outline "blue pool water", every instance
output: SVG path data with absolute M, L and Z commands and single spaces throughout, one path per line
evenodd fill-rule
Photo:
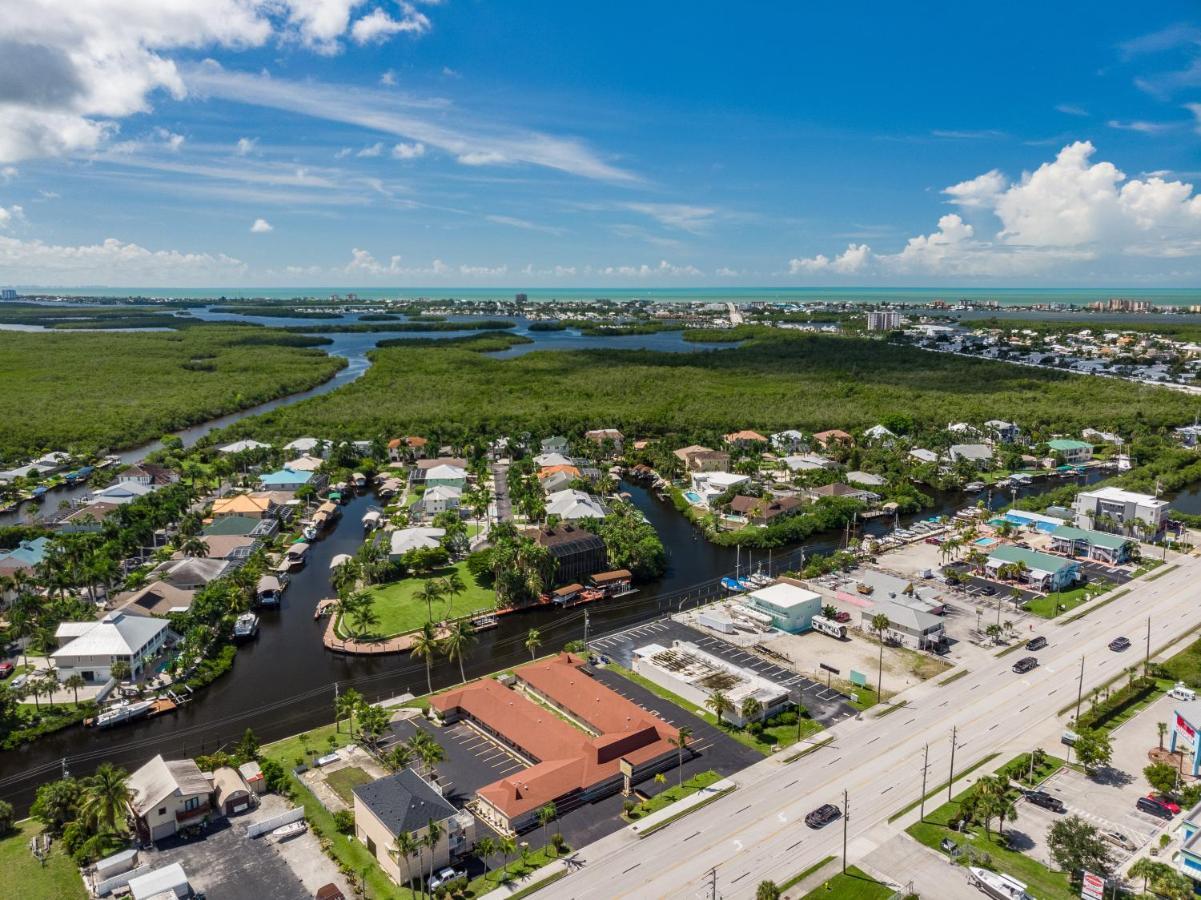
M 689 490 L 684 492 L 684 498 L 694 505 L 702 503 L 702 497 L 694 491 Z
M 983 537 L 974 541 L 974 544 L 978 546 L 986 547 L 991 545 L 997 543 L 997 539 L 988 537 Z

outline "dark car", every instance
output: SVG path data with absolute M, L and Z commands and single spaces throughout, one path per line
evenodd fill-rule
M 819 829 L 838 819 L 841 815 L 840 809 L 836 806 L 832 804 L 826 804 L 810 812 L 805 818 L 805 824 L 811 828 Z
M 1153 793 L 1149 793 L 1146 797 L 1165 806 L 1172 814 L 1177 814 L 1181 811 L 1181 807 L 1176 803 L 1165 796 Z
M 1136 809 L 1164 819 L 1171 819 L 1174 814 L 1169 807 L 1160 801 L 1151 797 L 1140 797 L 1136 803 Z
M 1033 651 L 1041 650 L 1046 647 L 1048 643 L 1046 638 L 1042 636 L 1036 636 L 1028 641 L 1026 644 L 1026 649 Z
M 1022 674 L 1030 671 L 1034 668 L 1038 666 L 1038 661 L 1036 657 L 1028 656 L 1019 660 L 1013 665 L 1012 670 L 1015 673 Z
M 1025 793 L 1025 799 L 1032 804 L 1052 811 L 1061 813 L 1066 812 L 1066 807 L 1060 799 L 1044 791 L 1029 791 Z
M 1109 643 L 1108 647 L 1111 651 L 1120 652 L 1129 649 L 1131 645 L 1131 641 L 1122 635 Z
M 996 588 L 991 585 L 986 585 L 980 588 L 981 594 L 988 596 L 992 596 L 996 594 Z

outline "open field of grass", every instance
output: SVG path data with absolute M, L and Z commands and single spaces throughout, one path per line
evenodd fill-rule
M 838 872 L 820 886 L 807 894 L 803 900 L 817 900 L 821 898 L 825 900 L 886 900 L 895 893 L 891 887 L 872 878 L 855 866 L 848 866 L 846 873 Z
M 468 570 L 465 561 L 453 566 L 438 570 L 425 576 L 407 578 L 391 584 L 373 587 L 370 592 L 373 598 L 373 606 L 380 623 L 371 629 L 373 634 L 388 636 L 410 632 L 421 628 L 429 618 L 431 612 L 435 622 L 462 616 L 483 609 L 490 609 L 495 607 L 495 592 L 477 583 Z M 454 597 L 446 596 L 429 608 L 419 594 L 425 582 L 447 576 L 452 571 L 457 571 L 466 588 L 466 592 Z
M 674 785 L 647 800 L 642 802 L 627 816 L 622 816 L 631 821 L 643 818 L 721 780 L 721 776 L 715 771 L 709 770 L 697 774 L 684 781 L 682 786 Z
M 315 339 L 256 327 L 204 325 L 173 332 L 135 333 L 42 333 L 0 332 L 0 422 L 0 461 L 21 459 L 48 447 L 84 453 L 133 446 L 181 428 L 312 387 L 331 378 L 346 362 L 314 348 Z
M 61 844 L 54 843 L 44 866 L 33 856 L 29 848 L 29 841 L 44 829 L 41 824 L 32 820 L 25 820 L 16 824 L 15 831 L 0 842 L 0 894 L 16 898 L 44 898 L 56 900 L 85 900 L 88 896 L 77 867 L 63 851 Z
M 368 773 L 361 768 L 354 766 L 349 766 L 330 773 L 325 779 L 328 786 L 349 806 L 353 806 L 353 789 L 360 785 L 369 783 L 374 780 Z

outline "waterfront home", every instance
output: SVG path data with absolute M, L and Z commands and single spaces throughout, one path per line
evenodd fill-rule
M 610 442 L 615 452 L 619 454 L 623 452 L 624 435 L 619 430 L 611 428 L 588 430 L 584 435 L 585 439 L 603 447 L 606 441 Z
M 551 528 L 528 529 L 527 533 L 541 546 L 546 548 L 555 563 L 554 581 L 556 585 L 586 581 L 589 576 L 607 569 L 607 551 L 603 540 L 598 536 L 573 524 L 567 523 Z
M 796 496 L 784 496 L 776 498 L 766 497 L 752 497 L 739 495 L 733 498 L 730 505 L 731 512 L 745 518 L 750 524 L 766 526 L 781 518 L 798 512 L 802 507 L 801 501 Z
M 930 450 L 922 448 L 913 448 L 908 454 L 910 458 L 920 463 L 928 464 L 933 463 L 939 463 L 939 455 Z
M 448 456 L 439 456 L 437 457 L 419 459 L 414 464 L 411 477 L 415 481 L 423 481 L 430 470 L 442 466 L 448 466 L 467 470 L 468 464 L 467 459 Z
M 134 615 L 165 617 L 171 613 L 183 613 L 190 609 L 196 590 L 180 588 L 168 582 L 157 581 L 136 591 L 117 598 L 118 610 Z
M 694 472 L 691 477 L 691 488 L 706 504 L 710 502 L 731 489 L 750 482 L 749 476 L 740 474 L 721 471 L 713 472 Z
M 1061 455 L 1065 463 L 1071 465 L 1080 464 L 1090 461 L 1093 455 L 1093 448 L 1092 444 L 1082 441 L 1071 439 L 1055 439 L 1047 442 L 1048 446 L 1053 453 Z
M 43 536 L 28 540 L 21 540 L 16 547 L 8 550 L 0 550 L 0 576 L 11 576 L 19 572 L 31 573 L 36 567 L 42 563 L 49 545 L 49 538 Z
M 417 436 L 407 436 L 389 441 L 387 447 L 390 459 L 395 462 L 424 457 L 428 442 L 425 438 Z
M 198 590 L 225 573 L 228 567 L 228 563 L 224 560 L 195 557 L 168 560 L 161 563 L 149 573 L 148 578 L 164 581 L 184 590 Z
M 1127 529 L 1132 527 L 1132 523 L 1141 522 L 1147 536 L 1157 535 L 1163 528 L 1169 509 L 1169 502 L 1153 496 L 1125 490 L 1117 487 L 1105 487 L 1079 492 L 1073 504 L 1076 527 L 1090 529 L 1102 526 Z
M 886 484 L 887 480 L 880 476 L 862 471 L 848 471 L 845 476 L 847 482 L 868 487 L 879 487 Z
M 834 445 L 850 446 L 854 444 L 854 438 L 848 433 L 838 429 L 832 429 L 814 434 L 814 441 L 823 448 L 827 448 Z
M 25 465 L 6 470 L 0 472 L 0 482 L 10 482 L 19 478 L 38 478 L 58 472 L 65 468 L 70 459 L 69 454 L 58 452 L 56 453 L 49 453 Z
M 273 516 L 275 511 L 275 504 L 270 498 L 254 496 L 250 494 L 239 494 L 216 499 L 212 505 L 210 515 L 215 520 L 227 517 L 234 517 L 260 520 Z
M 1020 428 L 1014 423 L 994 419 L 984 422 L 985 426 L 994 436 L 999 443 L 1012 444 L 1017 443 L 1020 436 Z
M 728 445 L 741 449 L 745 449 L 767 443 L 769 439 L 763 435 L 751 430 L 741 430 L 739 431 L 727 434 L 723 438 Z
M 686 471 L 693 472 L 716 472 L 729 470 L 730 455 L 723 451 L 717 451 L 698 445 L 692 445 L 673 451 L 673 455 L 682 462 Z
M 261 474 L 258 478 L 258 487 L 263 490 L 295 492 L 305 485 L 311 485 L 319 491 L 326 484 L 326 479 L 314 471 L 297 471 L 285 467 L 273 472 Z
M 257 537 L 246 535 L 213 534 L 211 535 L 202 535 L 199 539 L 207 549 L 206 560 L 231 560 L 244 561 L 250 557 L 260 544 Z M 180 559 L 187 558 L 177 553 L 173 558 Z
M 555 435 L 542 440 L 539 445 L 542 453 L 557 453 L 566 454 L 569 450 L 569 442 L 566 437 L 559 435 Z
M 99 502 L 94 502 L 73 511 L 58 521 L 55 527 L 61 533 L 95 533 L 101 531 L 104 522 L 107 517 L 120 508 L 120 504 Z
M 405 883 L 411 862 L 400 858 L 393 850 L 398 835 L 405 832 L 420 841 L 425 840 L 432 822 L 440 835 L 433 848 L 423 847 L 422 863 L 435 871 L 452 863 L 468 852 L 474 841 L 475 822 L 470 812 L 457 810 L 436 789 L 409 768 L 370 783 L 357 785 L 353 790 L 353 805 L 355 833 L 359 841 L 375 859 L 385 874 L 397 884 Z
M 981 469 L 986 469 L 991 465 L 993 457 L 993 448 L 986 444 L 973 443 L 969 444 L 955 444 L 950 447 L 948 452 L 952 462 L 966 461 Z
M 178 482 L 179 478 L 177 473 L 163 466 L 143 462 L 129 467 L 119 473 L 116 480 L 120 483 L 128 483 L 132 482 L 149 486 L 162 486 Z
M 213 812 L 211 801 L 212 785 L 194 761 L 189 759 L 167 761 L 160 754 L 130 775 L 127 782 L 130 793 L 128 803 L 138 838 L 144 841 L 156 841 L 175 835 L 178 831 L 207 819 Z
M 116 482 L 103 488 L 90 492 L 89 497 L 90 502 L 110 503 L 116 505 L 124 505 L 153 492 L 157 487 L 152 484 L 145 484 L 138 482 Z
M 546 498 L 546 516 L 554 515 L 565 521 L 573 521 L 589 518 L 603 519 L 607 513 L 605 509 L 595 497 L 583 491 L 567 489 L 548 494 Z
M 228 535 L 251 536 L 258 538 L 269 538 L 275 534 L 278 529 L 278 522 L 274 517 L 258 518 L 252 516 L 234 515 L 215 517 L 209 524 L 203 527 L 202 534 L 206 536 Z
M 292 471 L 301 472 L 315 472 L 319 470 L 324 463 L 324 460 L 306 454 L 285 462 L 285 468 Z
M 444 528 L 426 527 L 412 527 L 397 530 L 390 535 L 390 547 L 389 556 L 391 560 L 396 561 L 405 554 L 415 549 L 432 549 L 440 546 L 440 542 L 446 533 Z
M 314 456 L 323 457 L 327 455 L 331 442 L 311 437 L 302 437 L 285 444 L 283 449 L 286 454 L 296 454 L 304 456 Z
M 110 679 L 112 666 L 119 661 L 129 665 L 131 679 L 136 680 L 163 646 L 169 632 L 168 623 L 163 620 L 127 614 L 121 611 L 113 611 L 97 622 L 62 622 L 54 634 L 60 647 L 50 655 L 61 681 L 79 673 L 88 683 L 105 683 Z
M 1129 537 L 1073 527 L 1065 524 L 1055 529 L 1051 534 L 1051 550 L 1073 556 L 1082 556 L 1112 565 L 1120 564 L 1129 560 L 1136 541 Z
M 440 485 L 462 489 L 466 486 L 467 478 L 467 473 L 466 469 L 454 466 L 440 465 L 427 470 L 425 474 L 425 482 L 428 488 Z
M 534 465 L 539 468 L 543 468 L 561 466 L 570 466 L 574 464 L 571 458 L 563 454 L 556 452 L 538 454 L 533 459 Z
M 424 514 L 431 517 L 448 510 L 458 509 L 461 505 L 462 495 L 462 488 L 439 484 L 427 489 L 420 500 L 421 509 Z
M 538 476 L 540 485 L 545 493 L 549 495 L 569 488 L 571 484 L 581 476 L 572 472 L 579 472 L 572 467 L 559 467 L 555 470 Z
M 1061 591 L 1074 586 L 1080 579 L 1080 564 L 1073 560 L 1011 545 L 999 545 L 990 550 L 984 567 L 990 577 L 996 578 L 1003 567 L 1019 564 L 1023 565 L 1021 579 L 1037 589 L 1045 591 Z
M 807 446 L 803 432 L 793 429 L 772 434 L 770 438 L 771 445 L 779 454 L 794 454 L 803 449 Z
M 808 454 L 792 455 L 784 457 L 780 460 L 788 469 L 795 472 L 838 468 L 838 463 L 830 458 L 817 454 Z
M 270 444 L 265 443 L 254 440 L 240 440 L 218 448 L 218 452 L 223 455 L 228 455 L 235 454 L 251 450 L 256 450 L 260 449 L 264 450 L 272 448 Z
M 815 501 L 827 497 L 845 497 L 869 504 L 874 504 L 881 499 L 880 495 L 863 488 L 856 488 L 846 484 L 837 482 L 817 487 L 804 489 L 802 493 L 808 500 Z

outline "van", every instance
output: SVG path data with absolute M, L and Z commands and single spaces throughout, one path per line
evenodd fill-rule
M 1067 729 L 1061 736 L 1061 743 L 1062 743 L 1068 746 L 1074 746 L 1078 739 L 1078 735 L 1074 732 Z
M 1020 659 L 1013 665 L 1012 670 L 1014 673 L 1021 674 L 1028 672 L 1039 665 L 1037 658 L 1031 656 Z
M 1026 643 L 1026 649 L 1033 651 L 1041 650 L 1046 647 L 1048 643 L 1046 638 L 1042 636 L 1035 636 Z
M 1184 701 L 1194 701 L 1198 698 L 1195 691 L 1185 685 L 1181 682 L 1177 682 L 1168 695 L 1177 700 Z

